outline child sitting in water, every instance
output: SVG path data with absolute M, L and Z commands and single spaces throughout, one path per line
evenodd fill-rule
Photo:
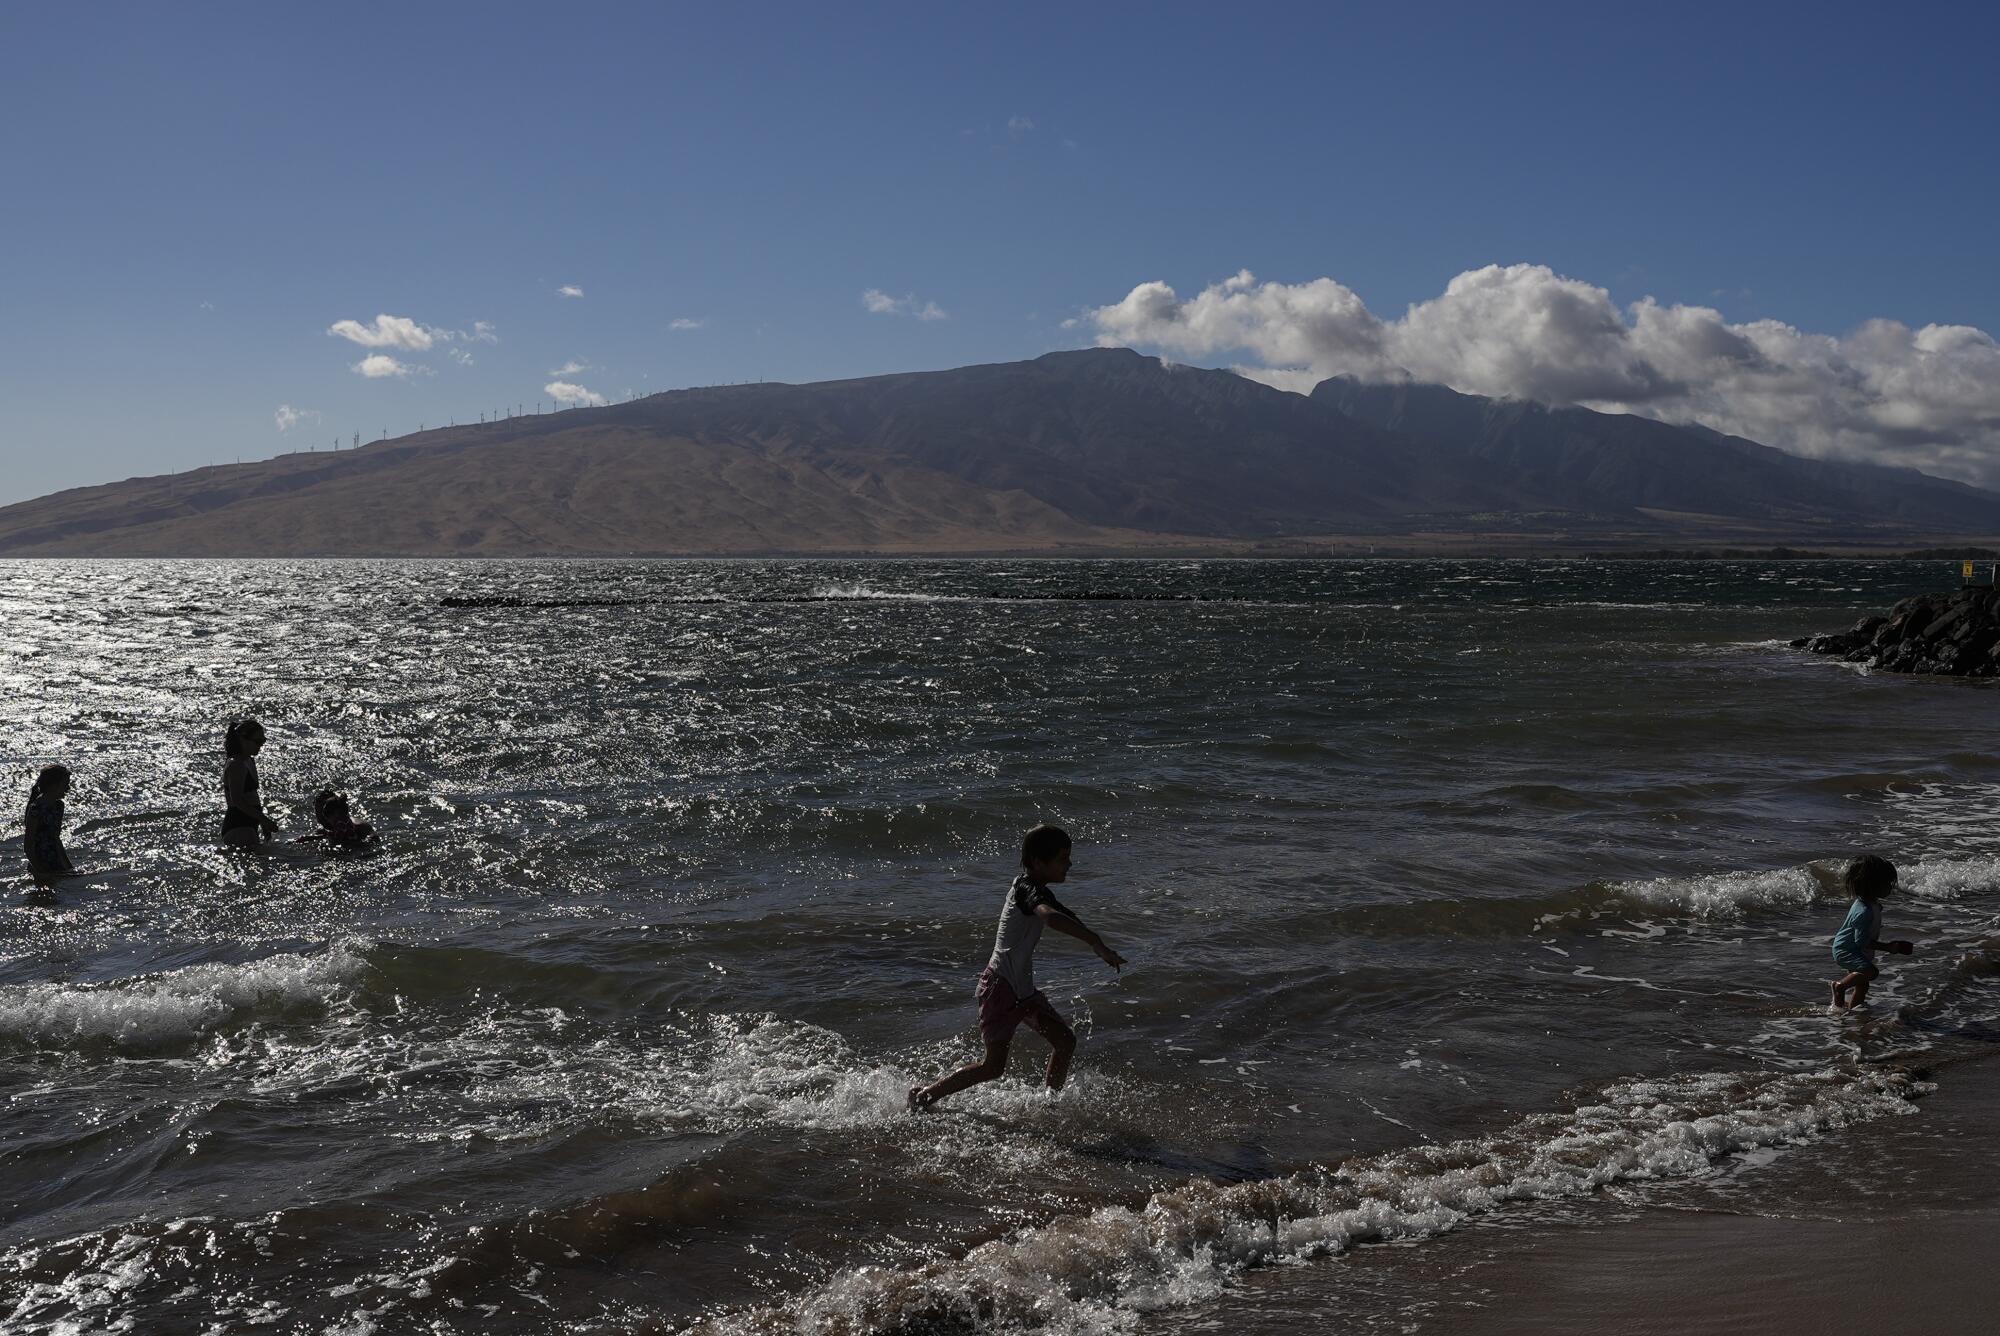
M 313 811 L 321 829 L 316 835 L 302 837 L 306 839 L 320 839 L 342 848 L 361 848 L 373 844 L 377 837 L 370 823 L 353 821 L 347 795 L 323 788 L 313 798 Z
M 63 801 L 71 787 L 71 775 L 67 768 L 58 763 L 43 768 L 32 786 L 24 815 L 24 847 L 31 874 L 38 885 L 46 886 L 58 877 L 76 871 L 60 838 L 64 817 Z
M 1061 1090 L 1075 1046 L 1075 1035 L 1032 981 L 1032 955 L 1046 925 L 1086 943 L 1114 971 L 1126 961 L 1055 899 L 1048 887 L 1065 880 L 1072 861 L 1070 837 L 1058 827 L 1044 824 L 1031 829 L 1024 838 L 1021 861 L 1024 873 L 1013 882 L 1002 906 L 994 949 L 976 987 L 978 1023 L 985 1050 L 983 1058 L 925 1087 L 912 1087 L 906 1101 L 911 1112 L 921 1112 L 952 1093 L 1004 1075 L 1012 1033 L 1024 1022 L 1054 1046 L 1045 1075 L 1050 1092 Z
M 1831 1010 L 1846 1011 L 1864 1004 L 1870 984 L 1880 972 L 1874 963 L 1874 953 L 1878 948 L 1905 955 L 1913 953 L 1913 943 L 1907 940 L 1879 941 L 1881 911 L 1878 901 L 1892 892 L 1897 882 L 1897 870 L 1888 860 L 1872 854 L 1855 858 L 1844 871 L 1844 885 L 1854 902 L 1831 944 L 1834 961 L 1847 973 L 1832 984 Z

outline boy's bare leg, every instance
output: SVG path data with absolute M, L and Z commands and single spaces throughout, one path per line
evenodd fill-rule
M 1052 1092 L 1062 1090 L 1076 1046 L 1075 1034 L 1067 1025 L 1058 1022 L 1047 1026 L 1042 1032 L 1052 1045 L 1053 1050 L 1047 1064 L 1045 1079 L 1047 1087 Z
M 920 1111 L 950 1095 L 974 1085 L 999 1078 L 1005 1073 L 1010 1044 L 987 1042 L 982 1060 L 943 1077 L 928 1087 L 914 1088 L 909 1092 L 908 1105 L 912 1111 Z
M 1871 970 L 1859 970 L 1848 973 L 1832 985 L 1832 1006 L 1839 1010 L 1851 1010 L 1865 1001 L 1869 983 L 1876 974 Z

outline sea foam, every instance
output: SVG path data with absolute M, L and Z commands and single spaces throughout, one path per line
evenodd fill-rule
M 183 1046 L 237 1020 L 256 1014 L 283 1014 L 321 1009 L 359 978 L 366 962 L 347 944 L 337 944 L 318 955 L 282 954 L 240 964 L 203 964 L 111 982 L 94 984 L 44 983 L 0 987 L 0 1043 L 36 1048 L 56 1048 L 95 1043 L 142 1051 Z
M 1622 884 L 1611 888 L 1616 896 L 1654 908 L 1684 911 L 1705 918 L 1731 918 L 1748 910 L 1809 907 L 1820 900 L 1845 902 L 1839 876 L 1845 863 L 1837 862 L 1765 871 L 1736 871 L 1686 877 L 1672 877 Z M 1898 895 L 1929 901 L 1955 901 L 2000 891 L 2000 858 L 1898 860 Z
M 1688 877 L 1671 877 L 1624 884 L 1614 888 L 1615 894 L 1648 907 L 1682 911 L 1702 917 L 1733 917 L 1748 909 L 1809 906 L 1824 894 L 1821 882 L 1807 866 L 1769 871 L 1729 872 Z
M 1141 1313 L 1211 1298 L 1244 1268 L 1339 1253 L 1359 1243 L 1423 1239 L 1516 1201 L 1584 1197 L 1613 1182 L 1704 1175 L 1724 1156 L 1813 1139 L 1847 1123 L 1912 1111 L 1909 1097 L 1920 1089 L 1900 1074 L 1827 1071 L 1807 1075 L 1713 1074 L 1621 1082 L 1570 1114 L 1533 1116 L 1492 1137 L 1404 1149 L 1292 1175 L 1228 1185 L 1196 1180 L 1156 1193 L 1139 1209 L 1115 1206 L 1051 1221 L 953 1258 L 910 1269 L 855 1267 L 786 1304 L 720 1317 L 691 1330 L 708 1335 L 810 1331 L 832 1336 L 912 1330 L 1102 1332 L 1129 1328 Z

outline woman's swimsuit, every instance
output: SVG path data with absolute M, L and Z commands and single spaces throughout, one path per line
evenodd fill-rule
M 225 834 L 238 829 L 255 829 L 260 824 L 255 817 L 235 806 L 226 806 L 222 829 Z M 258 797 L 259 783 L 255 763 L 245 759 L 245 765 L 244 793 L 246 799 L 255 806 Z M 227 802 L 227 785 L 225 772 L 225 798 Z

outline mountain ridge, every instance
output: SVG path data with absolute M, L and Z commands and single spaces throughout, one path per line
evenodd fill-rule
M 1300 396 L 1224 371 L 1181 366 L 1123 349 L 1091 349 L 1014 362 L 824 382 L 697 387 L 610 405 L 426 431 L 345 451 L 311 452 L 84 487 L 0 508 L 0 555 L 153 556 L 698 555 L 1249 550 L 1392 540 L 1463 547 L 1477 542 L 1656 547 L 1676 541 L 1918 543 L 2000 534 L 2000 494 L 1906 470 L 1805 459 L 1743 439 L 1643 418 L 1466 395 L 1438 385 L 1367 385 L 1335 377 Z

